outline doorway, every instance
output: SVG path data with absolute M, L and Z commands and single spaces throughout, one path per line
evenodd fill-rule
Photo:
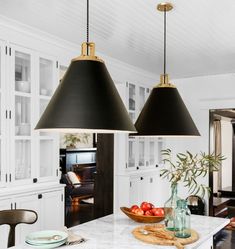
M 235 126 L 235 108 L 229 108 L 227 109 L 216 109 L 210 110 L 210 123 L 209 130 L 210 144 L 209 149 L 210 153 L 214 153 L 217 155 L 222 155 L 226 158 L 221 164 L 219 168 L 218 172 L 209 172 L 209 185 L 212 191 L 211 196 L 209 202 L 209 214 L 213 216 L 226 217 L 235 215 L 235 205 L 234 201 L 235 197 L 235 132 L 234 134 Z
M 66 183 L 65 192 L 65 226 L 70 227 L 113 213 L 113 171 L 114 164 L 113 160 L 114 146 L 114 138 L 113 134 L 99 134 L 94 136 L 93 137 L 93 141 L 90 145 L 90 147 L 77 148 L 71 149 L 65 149 L 61 151 L 61 162 L 65 166 L 61 167 L 63 183 Z M 64 180 L 70 176 L 75 177 L 75 183 L 78 179 L 78 184 L 72 184 Z

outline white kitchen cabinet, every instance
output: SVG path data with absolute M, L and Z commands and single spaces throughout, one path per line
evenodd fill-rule
M 58 82 L 58 64 L 54 58 L 44 55 L 33 50 L 10 43 L 0 42 L 0 104 L 1 108 L 0 123 L 0 187 L 11 186 L 16 185 L 21 186 L 27 184 L 46 181 L 59 180 L 59 144 L 58 135 L 52 135 L 33 130 L 42 112 L 48 103 Z
M 42 216 L 41 218 L 42 212 L 42 206 L 37 194 L 32 194 L 34 195 L 26 196 L 22 196 L 12 200 L 12 203 L 13 209 L 27 209 L 36 211 L 38 215 L 38 219 L 36 222 L 36 223 L 30 225 L 26 224 L 21 224 L 16 227 L 16 244 L 23 243 L 24 241 L 25 236 L 31 232 L 38 231 L 42 228 L 41 223 Z
M 52 191 L 54 192 L 50 192 L 42 194 L 43 210 L 47 210 L 47 212 L 43 212 L 42 221 L 43 226 L 42 229 L 61 229 L 64 225 L 64 205 L 61 205 L 61 203 L 64 203 L 64 197 L 63 192 L 59 191 Z M 60 217 L 59 219 L 57 218 Z
M 0 228 L 0 248 L 3 249 L 7 248 L 8 236 L 9 230 L 9 226 L 7 225 L 1 225 Z M 3 199 L 5 200 L 0 200 L 0 210 L 10 209 L 11 204 L 10 199 Z
M 6 43 L 2 41 L 0 41 L 0 187 L 4 187 L 6 184 L 6 172 L 7 170 L 5 166 L 6 164 L 6 158 L 9 153 L 8 148 L 6 142 L 6 135 L 8 132 L 8 128 L 6 125 L 6 114 L 7 116 L 6 109 L 6 101 L 8 98 L 6 88 L 6 68 L 5 53 Z
M 150 202 L 159 207 L 164 206 L 165 199 L 166 197 L 163 190 L 165 184 L 164 180 L 160 176 L 160 169 L 153 169 L 148 171 L 144 171 L 141 173 L 137 172 L 134 174 L 128 173 L 130 174 L 116 176 L 115 207 L 115 211 L 118 212 L 120 206 L 125 206 L 129 207 L 135 204 L 140 205 L 144 201 Z
M 64 222 L 64 218 L 63 191 L 59 191 L 47 192 L 40 192 L 37 194 L 16 198 L 14 204 L 14 208 L 21 209 L 28 209 L 36 211 L 38 215 L 38 219 L 37 222 L 31 225 L 23 224 L 18 226 L 16 232 L 16 244 L 22 243 L 26 235 L 33 231 L 46 230 L 54 229 L 54 230 L 63 228 Z
M 160 185 L 162 181 L 159 175 L 162 161 L 161 154 L 161 150 L 164 149 L 164 141 L 162 138 L 146 137 L 137 137 L 120 134 L 116 134 L 114 146 L 115 177 L 117 178 L 115 182 L 115 210 L 118 211 L 120 206 L 124 206 L 126 205 L 130 206 L 137 203 L 139 204 L 143 201 L 150 201 L 159 206 L 163 206 L 165 199 L 161 196 Z M 127 109 L 133 123 L 135 122 L 145 103 L 150 93 L 150 89 L 140 85 L 126 82 L 126 84 L 118 83 L 116 85 L 118 91 Z M 131 191 L 127 191 L 122 186 L 128 186 Z
M 122 171 L 130 171 L 134 172 L 138 170 L 143 170 L 153 168 L 161 163 L 159 154 L 162 148 L 162 144 L 163 140 L 158 138 L 136 137 L 130 135 L 126 135 L 125 145 L 123 142 L 122 135 L 115 136 L 115 139 L 118 140 L 116 151 L 122 149 L 123 151 L 123 156 L 125 157 L 126 161 L 124 165 L 126 170 L 123 170 L 123 164 L 117 167 Z M 132 83 L 126 82 L 126 84 L 122 84 L 120 83 L 116 84 L 117 89 L 127 109 L 131 119 L 134 124 L 145 103 L 150 93 L 150 89 L 140 85 Z
M 23 242 L 25 238 L 25 236 L 31 232 L 36 231 L 48 229 L 61 229 L 64 225 L 64 186 L 57 183 L 52 185 L 47 183 L 42 187 L 33 187 L 36 185 L 30 186 L 35 189 L 28 193 L 27 189 L 22 190 L 15 194 L 16 191 L 14 187 L 6 193 L 0 192 L 0 205 L 0 210 L 19 209 L 27 209 L 36 211 L 38 215 L 38 219 L 35 223 L 30 225 L 26 224 L 21 224 L 16 227 L 16 245 Z M 7 239 L 9 230 L 8 226 L 0 226 L 1 237 L 3 235 L 4 241 L 0 240 L 0 249 L 5 249 L 7 244 Z M 2 194 L 11 196 L 11 198 L 5 199 L 1 197 Z

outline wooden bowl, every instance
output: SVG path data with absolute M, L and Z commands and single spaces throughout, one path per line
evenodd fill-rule
M 121 207 L 122 212 L 126 214 L 129 218 L 137 222 L 142 223 L 157 223 L 163 220 L 164 220 L 165 217 L 163 216 L 152 216 L 138 215 L 131 212 L 130 208 L 125 207 Z

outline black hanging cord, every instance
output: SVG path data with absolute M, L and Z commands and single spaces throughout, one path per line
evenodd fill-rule
M 164 85 L 165 83 L 166 68 L 166 9 L 165 7 L 164 14 L 164 66 L 163 64 L 164 68 L 163 67 L 164 74 Z
M 87 42 L 86 40 L 87 44 L 87 55 L 89 55 L 89 45 L 88 47 L 89 43 L 89 0 L 87 0 Z

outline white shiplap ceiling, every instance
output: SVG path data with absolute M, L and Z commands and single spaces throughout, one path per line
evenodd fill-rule
M 235 0 L 173 0 L 174 10 L 168 14 L 168 71 L 172 78 L 181 78 L 194 76 L 235 72 Z M 162 73 L 162 51 L 163 45 L 162 40 L 163 17 L 162 13 L 156 11 L 156 5 L 161 1 L 151 0 L 90 0 L 90 34 L 91 40 L 96 42 L 96 46 L 98 51 L 149 71 L 158 74 Z M 0 14 L 34 27 L 69 41 L 79 44 L 85 40 L 86 36 L 86 0 L 0 0 Z

